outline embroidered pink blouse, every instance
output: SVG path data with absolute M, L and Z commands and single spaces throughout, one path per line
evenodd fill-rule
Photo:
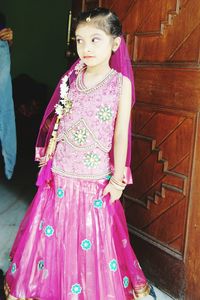
M 114 127 L 118 108 L 118 102 L 120 97 L 122 82 L 122 74 L 119 73 L 113 70 L 113 73 L 101 84 L 96 86 L 96 88 L 86 92 L 77 90 L 75 81 L 71 84 L 69 92 L 69 99 L 73 100 L 73 105 L 71 113 L 66 115 L 61 119 L 58 131 L 57 145 L 53 160 L 52 171 L 55 173 L 65 176 L 87 179 L 100 179 L 104 178 L 111 173 L 111 168 L 109 156 L 109 152 L 111 148 L 114 131 Z

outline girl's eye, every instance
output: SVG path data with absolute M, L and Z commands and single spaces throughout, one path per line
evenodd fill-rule
M 99 38 L 95 37 L 92 39 L 92 42 L 96 43 L 97 42 L 100 40 Z
M 82 39 L 78 38 L 76 40 L 77 44 L 80 44 L 84 41 Z

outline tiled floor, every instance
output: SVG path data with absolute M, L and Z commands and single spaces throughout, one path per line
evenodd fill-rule
M 11 247 L 18 228 L 20 222 L 26 210 L 28 205 L 32 199 L 36 189 L 34 185 L 35 180 L 36 176 L 36 169 L 33 164 L 28 161 L 23 161 L 23 163 L 18 162 L 16 171 L 15 175 L 11 181 L 3 180 L 1 169 L 0 182 L 0 269 L 5 272 L 9 265 L 9 251 Z M 157 300 L 169 300 L 173 298 L 171 298 L 157 289 L 156 288 Z M 2 283 L 3 275 L 1 270 L 0 273 L 0 300 L 3 300 L 2 289 Z
M 11 247 L 18 228 L 20 222 L 26 210 L 29 203 L 33 197 L 35 190 L 34 182 L 35 176 L 35 169 L 33 165 L 28 161 L 18 162 L 15 174 L 10 182 L 3 178 L 2 171 L 2 167 L 0 173 L 0 268 L 4 271 L 6 270 L 9 264 L 9 251 Z M 25 171 L 25 166 L 28 168 Z M 17 175 L 20 174 L 20 176 Z

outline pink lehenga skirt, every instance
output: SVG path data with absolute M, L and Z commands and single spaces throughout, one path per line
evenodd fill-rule
M 149 294 L 149 287 L 135 255 L 130 245 L 124 212 L 120 200 L 112 204 L 109 203 L 109 195 L 102 197 L 102 192 L 108 181 L 104 180 L 86 180 L 69 178 L 54 174 L 52 184 L 40 187 L 24 218 L 21 223 L 19 230 L 11 251 L 11 264 L 6 274 L 5 282 L 7 293 L 11 296 L 7 299 L 16 299 L 63 300 L 117 300 L 134 299 Z

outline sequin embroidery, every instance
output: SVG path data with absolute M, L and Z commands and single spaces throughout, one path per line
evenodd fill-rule
M 95 208 L 102 208 L 103 206 L 103 201 L 101 199 L 97 199 L 93 201 L 95 202 L 93 203 Z
M 44 268 L 44 261 L 42 260 L 41 259 L 38 263 L 38 268 L 39 270 L 43 270 Z
M 129 284 L 129 278 L 126 276 L 124 276 L 123 281 L 124 288 L 127 288 Z
M 85 154 L 84 164 L 89 168 L 93 168 L 97 167 L 98 163 L 99 165 L 100 159 L 99 155 L 92 152 Z
M 81 244 L 82 249 L 88 251 L 86 250 L 90 250 L 92 245 L 91 246 L 91 242 L 87 239 L 86 239 L 82 241 Z
M 109 266 L 110 270 L 114 272 L 116 272 L 118 268 L 118 265 L 116 260 L 114 259 L 110 261 Z
M 73 137 L 74 141 L 80 145 L 83 145 L 86 141 L 88 134 L 87 130 L 85 129 L 87 128 L 82 128 L 77 130 L 73 133 Z
M 64 192 L 62 188 L 58 188 L 57 191 L 57 195 L 59 198 L 63 198 L 64 194 Z
M 54 234 L 54 230 L 52 226 L 48 225 L 47 225 L 45 229 L 45 235 L 49 237 L 53 235 Z
M 44 222 L 45 221 L 41 220 L 39 226 L 39 230 L 42 230 L 43 228 Z
M 82 290 L 81 286 L 79 286 L 81 285 L 77 283 L 73 285 L 72 284 L 71 290 L 72 294 L 80 294 Z
M 111 108 L 106 105 L 102 107 L 98 110 L 97 114 L 99 119 L 104 122 L 108 121 L 112 119 L 112 115 L 113 115 Z
M 16 263 L 14 263 L 12 265 L 11 272 L 13 275 L 16 271 Z

